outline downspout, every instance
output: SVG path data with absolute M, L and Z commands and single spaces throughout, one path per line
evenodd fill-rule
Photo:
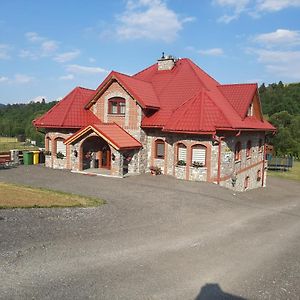
M 262 176 L 262 188 L 264 185 L 265 171 L 265 167 L 266 151 L 266 137 L 265 135 L 264 141 L 263 156 L 263 161 Z
M 218 137 L 218 136 L 214 134 L 212 137 L 213 139 L 214 140 L 218 142 L 218 161 L 217 178 L 217 184 L 220 185 L 221 171 L 221 153 L 222 147 L 221 149 L 221 144 L 225 137 L 224 136 Z

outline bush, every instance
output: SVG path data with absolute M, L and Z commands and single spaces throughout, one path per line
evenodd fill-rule
M 56 156 L 57 158 L 58 159 L 62 159 L 66 156 L 61 152 L 57 152 Z

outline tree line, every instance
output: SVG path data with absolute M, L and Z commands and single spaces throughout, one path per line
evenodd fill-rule
M 275 154 L 280 156 L 289 155 L 299 158 L 300 154 L 300 83 L 284 85 L 281 81 L 278 83 L 274 83 L 267 86 L 263 83 L 259 88 L 260 98 L 261 100 L 263 112 L 267 120 L 271 122 L 277 128 L 277 133 L 273 136 L 269 138 L 269 142 L 274 145 Z
M 36 141 L 38 146 L 44 146 L 44 135 L 36 130 L 36 128 L 32 125 L 32 121 L 36 118 L 42 115 L 56 104 L 57 102 L 55 101 L 47 103 L 43 100 L 42 102 L 31 102 L 27 104 L 9 104 L 0 106 L 0 136 L 11 137 L 16 137 L 20 135 L 24 135 L 25 137 Z
M 300 83 L 285 85 L 281 81 L 278 83 L 274 83 L 267 86 L 263 83 L 259 88 L 259 90 L 263 113 L 265 116 L 277 129 L 276 135 L 269 138 L 269 142 L 274 145 L 274 148 L 277 155 L 292 155 L 298 157 L 300 156 Z M 43 101 L 36 103 L 32 102 L 27 104 L 14 104 L 0 105 L 0 136 L 4 136 L 15 137 L 19 135 L 23 135 L 32 140 L 36 140 L 39 146 L 43 146 L 44 142 L 44 135 L 37 131 L 32 124 L 32 120 L 42 115 L 57 103 L 56 101 L 47 103 Z

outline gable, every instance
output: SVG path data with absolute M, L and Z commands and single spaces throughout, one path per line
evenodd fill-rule
M 89 108 L 102 122 L 106 123 L 110 123 L 114 122 L 120 126 L 128 128 L 137 129 L 139 128 L 141 120 L 141 108 L 139 104 L 135 100 L 120 84 L 117 80 L 112 80 L 106 85 L 101 94 L 98 95 L 98 98 L 94 98 L 92 106 Z M 110 113 L 110 100 L 114 98 L 120 98 L 124 99 L 125 103 L 125 114 L 114 114 Z

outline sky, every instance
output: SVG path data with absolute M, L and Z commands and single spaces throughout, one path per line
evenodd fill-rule
M 86 1 L 74 0 L 0 0 L 0 104 L 27 102 L 43 97 L 48 101 L 60 99 L 77 86 L 95 89 L 112 70 L 132 75 L 153 64 L 160 58 L 163 52 L 179 58 L 188 57 L 220 83 L 244 83 L 253 82 L 269 84 L 280 80 L 287 83 L 300 81 L 300 0 L 109 0 L 90 0 Z

